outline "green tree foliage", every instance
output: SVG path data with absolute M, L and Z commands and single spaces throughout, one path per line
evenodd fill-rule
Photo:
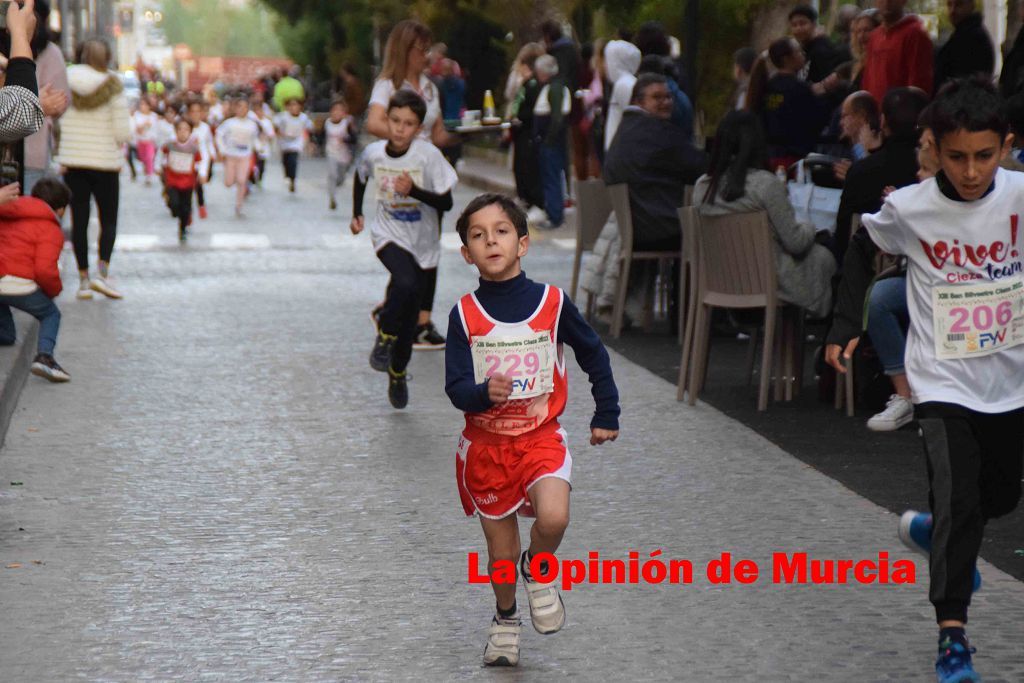
M 163 0 L 164 19 L 162 25 L 168 41 L 172 44 L 185 43 L 199 56 L 247 56 L 280 57 L 284 54 L 272 23 L 273 19 L 264 8 L 257 6 L 232 7 L 219 0 Z

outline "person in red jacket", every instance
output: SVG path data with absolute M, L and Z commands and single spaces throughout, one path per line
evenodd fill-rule
M 61 314 L 53 300 L 63 289 L 57 263 L 65 240 L 59 223 L 71 198 L 69 187 L 55 177 L 47 176 L 36 182 L 30 197 L 15 197 L 14 191 L 3 192 L 0 205 L 0 345 L 13 345 L 17 337 L 11 308 L 19 309 L 35 317 L 40 322 L 37 353 L 32 364 L 30 372 L 53 382 L 68 382 L 71 376 L 55 361 L 53 354 L 59 329 Z
M 896 87 L 918 87 L 930 96 L 933 89 L 934 66 L 932 41 L 919 18 L 915 15 L 905 13 L 907 0 L 876 0 L 876 5 L 883 24 L 871 33 L 866 50 L 864 68 L 862 72 L 862 88 L 870 93 L 880 105 L 889 89 Z
M 198 139 L 192 136 L 193 123 L 188 118 L 180 118 L 175 123 L 176 139 L 163 146 L 161 153 L 162 164 L 168 201 L 172 214 L 179 220 L 179 240 L 184 242 L 188 234 L 188 227 L 192 221 L 192 197 L 194 189 L 208 180 L 210 159 Z

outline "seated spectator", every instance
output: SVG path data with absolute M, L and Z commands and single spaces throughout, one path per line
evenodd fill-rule
M 840 124 L 842 137 L 850 144 L 854 161 L 859 161 L 878 149 L 882 144 L 883 139 L 881 131 L 880 110 L 870 93 L 863 91 L 858 91 L 846 97 L 841 108 Z
M 850 222 L 854 214 L 875 213 L 881 208 L 884 188 L 889 187 L 898 188 L 915 183 L 918 168 L 917 157 L 917 123 L 927 103 L 926 94 L 915 88 L 895 88 L 889 92 L 883 100 L 881 122 L 884 140 L 883 144 L 877 152 L 853 164 L 848 171 L 837 215 L 836 229 L 834 233 L 833 248 L 838 263 L 842 263 L 850 235 Z
M 59 330 L 61 314 L 53 300 L 62 290 L 58 262 L 64 241 L 60 221 L 72 196 L 67 186 L 56 178 L 47 176 L 37 181 L 30 197 L 14 197 L 18 185 L 9 185 L 0 190 L 3 195 L 0 205 L 0 345 L 13 345 L 16 340 L 15 324 L 10 309 L 15 308 L 30 314 L 40 322 L 37 350 L 30 372 L 53 382 L 68 382 L 71 376 L 56 362 L 53 355 Z
M 842 63 L 850 60 L 849 50 L 837 48 L 832 42 L 818 27 L 818 12 L 809 5 L 798 5 L 789 12 L 788 19 L 791 34 L 798 42 L 806 57 L 805 78 L 810 84 L 818 83 L 826 78 Z
M 628 183 L 634 231 L 634 249 L 638 251 L 678 251 L 682 245 L 677 210 L 682 204 L 686 185 L 693 183 L 706 167 L 706 158 L 670 120 L 673 102 L 664 76 L 648 73 L 638 77 L 633 94 L 633 104 L 624 111 L 621 125 L 606 155 L 602 173 L 607 184 Z M 599 320 L 608 323 L 618 282 L 618 258 L 620 253 L 619 232 L 613 217 L 602 231 L 594 250 L 594 257 L 586 263 L 582 279 L 584 289 L 595 295 Z M 672 278 L 671 302 L 678 302 L 678 278 Z
M 757 58 L 757 52 L 752 47 L 744 47 L 734 52 L 734 61 L 733 76 L 736 83 L 736 90 L 733 97 L 733 110 L 744 110 L 746 106 L 746 101 L 752 68 Z
M 776 239 L 776 259 L 778 294 L 782 301 L 804 308 L 813 316 L 821 319 L 831 311 L 831 280 L 836 268 L 834 259 L 826 248 L 816 243 L 813 225 L 797 223 L 785 186 L 768 169 L 768 155 L 766 141 L 759 119 L 749 112 L 730 112 L 720 125 L 709 172 L 697 181 L 694 192 L 694 203 L 701 215 L 714 216 L 765 210 Z
M 604 144 L 605 152 L 609 148 L 625 109 L 630 103 L 632 93 L 636 80 L 636 73 L 641 60 L 640 50 L 633 44 L 623 40 L 612 40 L 606 44 L 604 54 L 604 63 L 608 81 L 612 84 L 605 115 Z
M 838 288 L 832 327 L 826 337 L 825 359 L 840 375 L 848 372 L 847 366 L 861 339 L 865 297 L 867 301 L 867 333 L 882 365 L 883 371 L 892 383 L 894 392 L 887 402 L 885 409 L 870 418 L 866 425 L 873 431 L 895 431 L 913 420 L 911 390 L 904 367 L 904 357 L 909 319 L 906 291 L 906 272 L 901 265 L 885 276 L 893 259 L 884 259 L 864 229 L 853 236 L 843 267 L 843 278 Z M 940 167 L 930 131 L 922 133 L 917 155 L 918 165 L 917 180 L 923 181 L 936 175 Z
M 564 214 L 565 168 L 568 134 L 568 118 L 571 108 L 571 95 L 561 79 L 556 79 L 559 67 L 554 56 L 546 54 L 537 58 L 534 67 L 535 77 L 541 86 L 533 110 L 533 135 L 538 154 L 540 178 L 545 212 L 548 218 L 537 225 L 546 228 L 557 228 L 562 225 Z
M 618 131 L 607 152 L 603 173 L 606 184 L 628 183 L 634 231 L 634 249 L 641 251 L 679 251 L 681 244 L 681 236 L 677 210 L 682 204 L 685 186 L 694 183 L 706 167 L 704 155 L 670 119 L 673 104 L 666 77 L 648 72 L 637 79 L 630 106 L 625 110 Z
M 976 11 L 976 0 L 948 0 L 949 18 L 954 27 L 952 34 L 943 46 L 935 53 L 934 86 L 936 92 L 947 82 L 954 78 L 968 77 L 980 74 L 988 78 L 992 77 L 995 66 L 995 52 L 992 41 L 984 25 L 982 15 Z
M 762 56 L 755 65 L 748 94 L 748 105 L 750 110 L 760 115 L 767 138 L 769 161 L 773 169 L 780 166 L 787 168 L 813 151 L 830 114 L 824 103 L 813 93 L 810 85 L 798 77 L 805 64 L 804 53 L 794 38 L 782 38 L 772 43 L 768 52 L 768 58 L 777 71 L 771 78 L 767 78 L 767 64 Z

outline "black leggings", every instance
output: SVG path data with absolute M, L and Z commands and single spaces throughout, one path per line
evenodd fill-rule
M 191 188 L 185 189 L 180 189 L 167 186 L 168 202 L 172 213 L 179 221 L 179 232 L 184 233 L 191 220 L 192 202 L 192 197 L 193 191 Z
M 119 197 L 119 172 L 79 168 L 69 168 L 63 179 L 71 190 L 72 240 L 79 271 L 87 271 L 89 267 L 88 244 L 88 227 L 90 218 L 91 198 L 95 196 L 100 222 L 99 249 L 99 261 L 110 262 L 116 238 Z
M 966 622 L 972 589 L 973 571 L 981 545 L 984 527 L 988 520 L 1006 515 L 1015 509 L 1021 496 L 1022 460 L 1024 456 L 1024 408 L 997 414 L 980 413 L 958 405 L 927 401 L 916 406 L 916 416 L 924 443 L 929 481 L 929 498 L 933 520 L 929 597 L 935 608 L 937 621 L 957 620 Z
M 378 258 L 392 275 L 387 290 L 387 296 L 380 316 L 380 328 L 383 333 L 397 337 L 392 356 L 391 369 L 397 372 L 403 372 L 407 366 L 411 356 L 417 321 L 424 291 L 430 287 L 428 271 L 421 268 L 412 254 L 393 244 L 387 244 L 377 252 Z
M 288 151 L 282 153 L 282 159 L 286 178 L 294 181 L 297 177 L 297 173 L 299 157 L 299 152 L 286 152 Z

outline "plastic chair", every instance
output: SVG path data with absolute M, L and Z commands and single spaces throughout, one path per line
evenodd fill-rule
M 797 376 L 793 366 L 794 350 L 801 341 L 795 331 L 788 331 L 776 342 L 776 325 L 781 304 L 778 298 L 774 238 L 765 212 L 713 216 L 702 216 L 696 221 L 697 251 L 696 267 L 697 287 L 693 345 L 687 382 L 690 405 L 694 405 L 705 380 L 708 357 L 712 308 L 718 307 L 740 309 L 763 308 L 765 312 L 764 337 L 758 398 L 758 411 L 766 410 L 774 354 L 778 354 L 776 369 L 777 378 Z M 776 381 L 776 398 L 781 398 L 782 382 Z M 791 397 L 791 387 L 784 392 Z
M 834 399 L 834 408 L 842 411 L 845 402 L 846 415 L 850 418 L 855 415 L 855 392 L 854 369 L 854 358 L 852 357 L 844 363 L 847 372 L 843 374 L 836 372 L 836 377 Z M 851 218 L 851 226 L 849 234 L 849 240 L 862 227 L 861 214 L 853 214 Z
M 682 349 L 677 392 L 677 400 L 681 401 L 688 386 L 688 371 L 691 361 L 697 304 L 697 290 L 698 278 L 697 274 L 698 236 L 697 225 L 700 219 L 697 208 L 690 206 L 679 207 L 678 213 L 682 235 L 682 243 L 680 273 L 680 291 L 682 298 L 679 307 L 679 326 Z
M 589 179 L 576 182 L 576 194 L 578 202 L 576 213 L 576 244 L 570 293 L 570 298 L 576 301 L 583 252 L 592 251 L 597 240 L 612 211 L 611 203 L 606 186 L 601 179 Z M 588 293 L 586 312 L 588 318 L 592 317 L 595 295 Z
M 610 332 L 613 338 L 620 338 L 629 282 L 629 276 L 633 261 L 658 262 L 659 266 L 674 259 L 680 258 L 680 252 L 638 252 L 633 250 L 634 238 L 634 230 L 629 199 L 628 186 L 624 183 L 606 186 L 616 218 L 620 237 L 619 277 L 613 312 L 613 318 Z M 654 299 L 654 283 L 655 277 L 651 277 L 645 292 L 644 317 L 644 328 L 649 328 Z M 666 286 L 669 278 L 662 278 L 662 286 Z M 661 271 L 666 272 L 662 266 Z

